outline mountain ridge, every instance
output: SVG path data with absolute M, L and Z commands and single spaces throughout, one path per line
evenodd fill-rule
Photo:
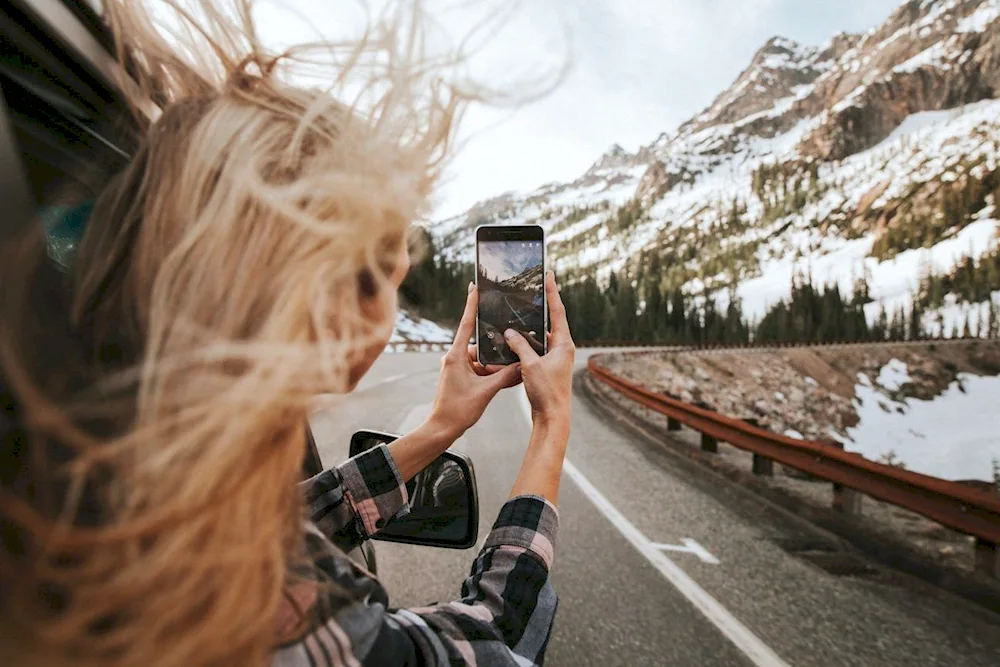
M 826 270 L 818 277 L 851 288 L 857 274 L 900 274 L 875 280 L 874 297 L 898 301 L 918 288 L 917 264 L 931 262 L 933 270 L 950 271 L 958 261 L 943 261 L 934 250 L 941 243 L 973 236 L 976 254 L 986 253 L 994 246 L 997 163 L 1000 146 L 1000 107 L 996 103 L 1000 82 L 1000 4 L 997 0 L 912 0 L 901 4 L 883 23 L 862 34 L 838 33 L 820 46 L 805 45 L 774 36 L 757 51 L 746 69 L 699 114 L 632 154 L 615 144 L 573 182 L 548 184 L 528 193 L 507 193 L 430 227 L 446 259 L 469 259 L 473 226 L 486 223 L 538 223 L 547 229 L 552 265 L 570 281 L 641 267 L 655 257 L 663 265 L 662 286 L 707 294 L 736 288 L 741 299 L 755 301 L 754 315 L 787 294 L 797 262 L 826 266 L 831 255 L 840 257 L 845 266 Z M 919 261 L 907 255 L 923 248 Z
M 503 281 L 501 284 L 508 288 L 530 293 L 541 293 L 544 283 L 544 267 L 540 264 L 526 269 L 519 274 Z

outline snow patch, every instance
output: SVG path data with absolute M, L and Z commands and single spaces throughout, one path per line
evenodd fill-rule
M 877 150 L 885 146 L 898 142 L 904 137 L 909 137 L 917 134 L 926 129 L 947 121 L 952 114 L 952 110 L 945 110 L 941 111 L 931 111 L 915 113 L 910 115 L 882 142 L 872 150 Z
M 1000 16 L 1000 0 L 991 0 L 981 6 L 973 13 L 959 22 L 956 27 L 956 32 L 961 33 L 973 33 L 984 32 L 988 26 Z
M 414 316 L 404 311 L 400 311 L 397 316 L 395 330 L 389 343 L 422 342 L 441 343 L 450 342 L 454 337 L 454 332 L 441 326 L 434 322 Z
M 896 391 L 905 384 L 911 381 L 911 377 L 909 376 L 907 364 L 897 359 L 892 359 L 882 368 L 876 381 L 878 385 L 890 391 Z
M 863 384 L 856 385 L 856 405 L 860 422 L 848 430 L 847 451 L 857 451 L 872 460 L 885 458 L 891 453 L 910 470 L 950 480 L 992 480 L 992 460 L 1000 459 L 1000 440 L 995 436 L 1000 430 L 1000 411 L 996 410 L 996 396 L 1000 395 L 1000 377 L 984 376 L 962 373 L 941 395 L 930 401 L 908 398 L 895 401 L 888 398 L 879 389 Z
M 953 53 L 946 42 L 937 42 L 932 46 L 903 63 L 894 67 L 893 72 L 900 73 L 912 73 L 926 66 L 935 67 L 941 69 L 949 69 L 948 57 Z

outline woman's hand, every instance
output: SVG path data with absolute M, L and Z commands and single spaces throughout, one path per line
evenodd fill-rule
M 478 290 L 471 284 L 462 319 L 457 330 L 454 343 L 442 360 L 442 366 L 436 398 L 429 421 L 455 440 L 479 420 L 492 400 L 501 389 L 518 385 L 521 381 L 520 363 L 509 366 L 483 366 L 478 363 L 476 345 L 467 345 L 475 329 L 478 302 Z
M 551 324 L 551 333 L 548 337 L 548 353 L 540 357 L 525 338 L 513 329 L 508 329 L 504 334 L 508 344 L 521 360 L 521 372 L 528 398 L 531 404 L 533 421 L 536 426 L 565 428 L 568 432 L 572 391 L 572 378 L 575 355 L 575 346 L 570 333 L 565 308 L 560 296 L 553 272 L 549 271 L 546 275 L 545 286 Z
M 545 284 L 552 331 L 548 338 L 548 353 L 540 358 L 531 345 L 523 336 L 512 330 L 505 331 L 505 338 L 521 361 L 523 381 L 532 410 L 533 430 L 520 472 L 512 488 L 511 497 L 537 495 L 557 504 L 562 469 L 570 431 L 570 411 L 575 347 L 570 334 L 565 311 L 552 272 L 547 272 Z

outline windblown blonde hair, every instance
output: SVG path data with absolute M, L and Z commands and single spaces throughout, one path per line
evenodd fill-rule
M 68 292 L 70 316 L 63 342 L 75 346 L 71 366 L 45 369 L 47 352 L 32 351 L 31 329 L 14 325 L 5 311 L 0 360 L 21 412 L 15 450 L 24 466 L 4 480 L 0 561 L 0 653 L 8 665 L 258 665 L 266 662 L 276 642 L 274 620 L 290 568 L 302 554 L 302 510 L 295 485 L 303 458 L 306 409 L 315 394 L 345 390 L 350 364 L 387 334 L 392 315 L 368 312 L 384 289 L 410 222 L 426 213 L 429 194 L 450 151 L 455 121 L 479 92 L 446 77 L 458 61 L 427 56 L 420 2 L 392 2 L 359 39 L 271 53 L 260 42 L 248 0 L 162 0 L 156 13 L 134 0 L 104 0 L 119 59 L 139 86 L 134 102 L 153 98 L 163 111 L 155 120 L 136 113 L 144 135 L 128 166 L 100 195 L 80 247 Z M 296 67 L 329 74 L 326 89 L 295 85 Z

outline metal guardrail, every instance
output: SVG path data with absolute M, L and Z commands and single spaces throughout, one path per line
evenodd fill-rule
M 754 454 L 754 473 L 769 474 L 769 462 L 773 461 L 835 484 L 834 506 L 845 510 L 861 497 L 850 497 L 848 493 L 857 492 L 920 514 L 950 528 L 976 538 L 976 569 L 1000 579 L 1000 497 L 971 487 L 868 460 L 857 454 L 847 452 L 833 445 L 795 439 L 771 432 L 743 421 L 660 394 L 655 393 L 617 376 L 600 363 L 598 357 L 591 357 L 587 365 L 591 376 L 628 398 L 668 418 L 668 428 L 679 428 L 680 423 L 702 433 L 704 450 L 721 441 Z
M 856 348 L 876 346 L 905 347 L 936 345 L 954 345 L 976 343 L 1000 343 L 1000 339 L 971 336 L 970 337 L 934 338 L 916 340 L 838 341 L 827 341 L 821 342 L 809 341 L 774 342 L 752 343 L 706 343 L 702 344 L 640 343 L 616 341 L 589 342 L 585 344 L 578 344 L 579 348 L 602 349 L 629 348 L 641 351 L 662 351 L 700 353 L 722 353 L 744 351 L 767 351 L 806 348 L 836 349 L 841 348 Z
M 933 339 L 914 341 L 829 342 L 737 343 L 739 344 L 717 343 L 701 345 L 677 345 L 618 342 L 593 342 L 581 347 L 590 348 L 629 348 L 636 351 L 622 352 L 624 354 L 639 354 L 649 351 L 663 351 L 681 353 L 702 354 L 725 353 L 745 351 L 765 351 L 804 348 L 853 348 L 883 345 L 908 347 L 913 346 L 966 344 L 977 342 L 999 344 L 1000 340 L 971 337 L 967 338 Z M 385 349 L 390 352 L 446 352 L 453 343 L 449 341 L 402 341 L 389 343 Z
M 401 342 L 392 342 L 387 345 L 386 351 L 393 352 L 446 352 L 452 345 L 452 341 L 421 341 L 419 342 L 407 341 Z

